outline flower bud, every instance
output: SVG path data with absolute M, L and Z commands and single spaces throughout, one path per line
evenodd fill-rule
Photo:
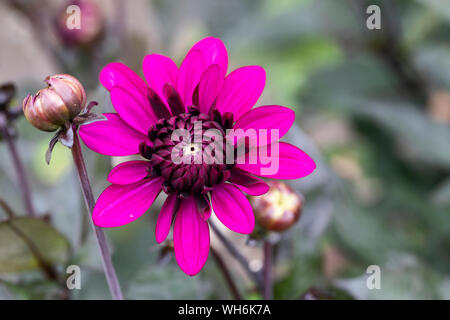
M 30 123 L 39 129 L 45 131 L 55 131 L 60 127 L 71 121 L 84 109 L 86 102 L 86 95 L 82 85 L 75 77 L 65 74 L 59 74 L 46 78 L 45 81 L 49 87 L 39 90 L 34 96 L 28 95 L 23 102 L 23 109 L 25 116 Z
M 264 228 L 271 231 L 283 231 L 293 226 L 300 216 L 303 203 L 303 197 L 297 193 L 288 185 L 282 182 L 268 181 L 270 188 L 266 194 L 256 197 L 251 197 L 250 201 L 252 205 L 257 223 Z
M 56 31 L 63 43 L 69 46 L 89 46 L 96 42 L 102 35 L 104 27 L 104 20 L 99 7 L 93 0 L 80 0 L 72 1 L 74 0 L 68 2 L 62 9 L 56 20 Z M 80 11 L 67 11 L 68 6 L 77 6 Z M 79 26 L 75 25 L 79 22 Z

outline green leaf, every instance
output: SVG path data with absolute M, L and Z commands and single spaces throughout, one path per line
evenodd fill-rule
M 355 278 L 341 279 L 335 281 L 336 286 L 349 292 L 357 299 L 367 300 L 365 299 L 380 299 L 397 300 L 402 299 L 406 300 L 419 299 L 440 299 L 439 287 L 442 283 L 441 277 L 432 269 L 423 263 L 414 256 L 403 252 L 400 252 L 391 254 L 391 259 L 385 264 L 380 265 L 381 275 L 381 289 L 368 289 L 367 284 L 368 274 L 363 270 L 361 270 L 361 276 Z M 443 292 L 447 289 L 443 287 Z
M 401 234 L 393 233 L 394 227 L 382 220 L 380 216 L 376 214 L 376 211 L 363 208 L 340 201 L 336 205 L 336 210 L 334 216 L 334 230 L 345 249 L 356 255 L 366 263 L 380 263 L 386 261 L 391 251 L 399 250 L 403 249 L 405 242 Z
M 419 0 L 420 3 L 422 3 L 439 14 L 443 17 L 449 20 L 450 20 L 450 5 L 448 1 L 449 0 Z
M 445 125 L 437 123 L 432 120 L 424 113 L 409 105 L 390 103 L 392 104 L 376 103 L 368 102 L 359 104 L 359 107 L 354 106 L 354 111 L 367 116 L 373 119 L 386 129 L 398 137 L 402 147 L 406 146 L 413 156 L 427 163 L 437 165 L 446 168 L 450 168 L 450 150 L 449 146 L 450 136 L 450 128 Z
M 143 299 L 205 299 L 208 285 L 202 281 L 199 275 L 192 277 L 186 275 L 175 264 L 169 263 L 171 264 L 161 265 L 154 264 L 147 267 L 137 274 L 135 278 L 131 282 L 126 294 L 127 299 L 134 299 L 138 300 Z
M 281 279 L 274 284 L 274 294 L 276 299 L 298 299 L 311 287 L 317 284 L 320 280 L 322 268 L 321 267 L 321 262 L 320 249 L 303 234 L 297 232 L 295 235 L 295 241 L 293 245 L 294 256 L 284 261 L 281 260 L 277 262 L 278 266 L 285 265 L 289 267 L 289 272 Z
M 27 271 L 35 269 L 39 266 L 38 261 L 30 245 L 32 242 L 33 249 L 38 251 L 43 260 L 47 263 L 52 264 L 65 262 L 68 257 L 70 246 L 66 238 L 50 225 L 40 219 L 20 217 L 0 223 L 0 273 L 15 273 Z
M 415 50 L 414 62 L 420 70 L 426 70 L 427 75 L 433 83 L 439 83 L 439 87 L 446 88 L 450 85 L 450 75 L 447 71 L 450 66 L 450 47 L 446 44 L 442 44 L 433 42 L 432 44 L 423 44 Z
M 447 178 L 432 194 L 432 203 L 438 206 L 443 207 L 450 205 L 450 178 Z

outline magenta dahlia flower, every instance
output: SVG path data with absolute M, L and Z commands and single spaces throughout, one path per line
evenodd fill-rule
M 100 73 L 100 82 L 110 93 L 112 103 L 117 113 L 106 113 L 107 121 L 101 121 L 80 127 L 80 136 L 87 146 L 98 153 L 111 156 L 142 155 L 142 160 L 124 162 L 113 168 L 108 177 L 110 184 L 98 198 L 93 214 L 94 223 L 101 227 L 118 227 L 134 221 L 146 212 L 162 190 L 168 195 L 158 216 L 155 233 L 158 244 L 167 238 L 173 221 L 173 240 L 176 259 L 181 269 L 188 275 L 196 275 L 207 261 L 210 244 L 208 220 L 213 209 L 215 215 L 229 230 L 248 235 L 254 229 L 255 220 L 251 206 L 243 192 L 252 195 L 262 195 L 270 188 L 259 176 L 278 179 L 297 179 L 310 174 L 315 168 L 315 163 L 308 155 L 296 147 L 278 140 L 287 132 L 294 122 L 295 114 L 291 109 L 275 105 L 252 108 L 260 96 L 265 86 L 265 70 L 257 65 L 238 68 L 227 75 L 228 58 L 226 49 L 221 40 L 209 37 L 200 41 L 192 47 L 179 67 L 170 58 L 157 54 L 147 55 L 143 61 L 143 72 L 147 83 L 128 67 L 116 62 L 107 65 Z M 228 138 L 233 130 L 237 132 L 231 140 L 222 141 L 207 134 L 214 131 Z M 236 152 L 230 156 L 227 152 L 238 150 L 239 146 L 244 146 L 243 153 Z M 219 155 L 223 156 L 221 162 L 208 160 Z M 193 161 L 176 161 L 174 155 Z M 267 153 L 250 152 L 263 148 Z M 199 142 L 197 135 L 208 136 Z M 174 134 L 183 129 L 183 135 Z M 247 132 L 257 132 L 255 137 Z

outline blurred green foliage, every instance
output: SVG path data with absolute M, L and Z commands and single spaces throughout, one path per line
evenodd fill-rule
M 52 264 L 57 263 L 63 263 L 67 261 L 69 254 L 69 244 L 66 239 L 48 224 L 38 219 L 26 218 L 17 218 L 4 222 L 0 223 L 0 273 L 22 272 L 35 269 L 39 266 L 39 259 L 42 259 L 48 263 Z M 36 257 L 35 252 L 40 252 L 41 257 Z M 27 243 L 33 243 L 34 247 L 30 247 Z
M 319 165 L 313 176 L 290 183 L 307 197 L 299 224 L 282 235 L 276 246 L 276 272 L 275 299 L 303 299 L 313 287 L 322 292 L 324 298 L 349 299 L 450 299 L 450 112 L 450 81 L 450 3 L 445 0 L 349 1 L 313 0 L 253 1 L 160 0 L 146 2 L 155 26 L 152 36 L 138 33 L 127 35 L 127 52 L 119 53 L 108 47 L 100 65 L 120 59 L 138 69 L 145 51 L 141 44 L 151 37 L 161 53 L 181 59 L 186 49 L 199 39 L 208 35 L 220 36 L 227 46 L 232 67 L 253 64 L 261 64 L 267 71 L 266 89 L 258 104 L 284 104 L 296 110 L 298 121 L 287 139 L 310 153 Z M 36 131 L 22 120 L 17 124 L 19 135 L 18 145 L 32 181 L 33 199 L 40 212 L 50 214 L 50 225 L 20 219 L 32 237 L 39 228 L 45 229 L 36 240 L 45 252 L 57 250 L 48 259 L 64 272 L 64 266 L 71 263 L 80 264 L 83 271 L 82 290 L 69 293 L 72 297 L 82 299 L 109 298 L 95 244 L 90 236 L 83 242 L 84 210 L 68 151 L 61 147 L 55 150 L 50 168 L 45 165 L 44 152 L 50 136 Z M 159 263 L 160 249 L 153 236 L 155 218 L 161 205 L 158 201 L 140 221 L 107 232 L 114 252 L 114 261 L 127 297 L 133 299 L 184 299 L 231 298 L 214 261 L 210 259 L 201 274 L 194 278 L 187 277 L 176 266 L 174 258 Z M 23 244 L 2 222 L 0 229 L 0 298 L 61 298 L 54 282 L 48 281 L 39 274 L 18 273 L 37 265 Z M 6 200 L 15 211 L 22 213 L 21 201 L 12 166 L 4 145 L 0 144 L 0 197 Z M 109 158 L 84 150 L 96 196 L 107 186 L 106 177 L 111 165 Z M 91 83 L 90 98 L 100 102 L 99 110 L 112 110 L 106 91 L 97 86 L 95 69 L 75 63 L 68 71 Z M 381 6 L 382 30 L 367 30 L 365 8 L 372 2 Z M 366 268 L 373 264 L 381 266 L 381 290 L 368 290 Z M 230 262 L 235 277 L 246 298 L 261 298 L 248 281 L 240 281 L 243 271 Z M 40 83 L 18 83 L 21 94 L 39 87 Z M 67 253 L 66 240 L 74 249 L 66 260 L 61 258 Z

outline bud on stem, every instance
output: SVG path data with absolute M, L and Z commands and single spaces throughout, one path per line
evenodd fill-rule
M 86 106 L 86 93 L 81 83 L 73 76 L 66 74 L 58 74 L 56 75 L 47 77 L 45 81 L 49 86 L 38 91 L 34 96 L 28 95 L 23 102 L 23 109 L 25 116 L 30 123 L 37 128 L 43 131 L 54 131 L 58 130 L 55 135 L 50 141 L 46 156 L 46 163 L 50 162 L 51 155 L 53 148 L 58 141 L 67 147 L 71 148 L 73 146 L 74 132 L 81 125 L 107 119 L 103 115 L 91 113 L 92 107 L 98 104 L 94 100 Z
M 70 75 L 64 74 L 59 74 L 45 78 L 45 81 L 49 87 L 39 90 L 34 96 L 28 95 L 23 102 L 23 109 L 25 116 L 30 123 L 37 128 L 44 131 L 54 131 L 72 121 L 84 108 L 86 104 L 86 94 L 82 85 L 77 79 Z
M 271 188 L 266 194 L 256 197 L 251 197 L 250 201 L 254 210 L 256 220 L 259 225 L 268 230 L 273 231 L 283 231 L 288 229 L 296 223 L 300 216 L 303 203 L 303 197 L 286 184 L 282 182 L 267 181 Z

